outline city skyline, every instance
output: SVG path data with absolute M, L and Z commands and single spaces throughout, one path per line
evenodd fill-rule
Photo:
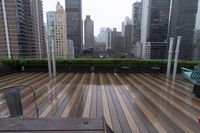
M 95 23 L 94 28 L 94 33 L 96 37 L 99 33 L 100 28 L 105 27 L 115 28 L 115 27 L 119 30 L 121 30 L 121 23 L 124 19 L 127 16 L 131 17 L 132 15 L 132 4 L 137 1 L 142 1 L 140 0 L 101 0 L 97 1 L 91 0 L 83 0 L 82 3 L 82 11 L 83 9 L 82 18 L 84 19 L 86 15 L 90 15 L 93 19 Z M 61 5 L 65 7 L 65 0 L 51 0 L 52 1 L 47 0 L 43 0 L 44 9 L 43 14 L 44 12 L 44 21 L 46 24 L 46 12 L 51 11 L 56 11 L 55 6 L 57 2 L 58 1 L 60 1 Z M 114 5 L 113 7 L 113 3 L 115 3 Z M 111 8 L 112 6 L 112 10 L 110 10 Z

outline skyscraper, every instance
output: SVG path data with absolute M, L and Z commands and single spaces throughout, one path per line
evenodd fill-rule
M 132 40 L 134 44 L 139 41 L 140 41 L 141 30 L 141 26 L 142 12 L 142 3 L 140 2 L 136 2 L 133 4 L 132 11 L 133 26 L 133 33 L 132 37 L 133 35 L 133 40 Z
M 124 38 L 125 34 L 125 22 L 122 22 L 122 28 L 121 32 L 122 30 L 121 36 L 123 36 Z
M 67 37 L 69 40 L 73 40 L 74 44 L 75 52 L 75 57 L 80 57 L 82 50 L 82 0 L 65 0 L 65 4 L 67 20 Z
M 54 40 L 56 56 L 62 58 L 67 58 L 68 52 L 67 54 L 68 49 L 67 42 L 67 34 L 66 17 L 66 13 L 63 7 L 60 3 L 59 1 L 56 6 L 56 9 L 54 21 L 54 39 L 56 40 Z
M 112 49 L 112 31 L 109 27 L 107 28 L 106 29 L 106 50 Z
M 97 42 L 102 43 L 106 43 L 107 34 L 106 33 L 106 28 L 104 27 L 102 28 L 100 28 L 100 32 L 98 36 Z
M 85 35 L 84 33 L 85 37 L 85 49 L 93 48 L 94 42 L 94 22 L 89 15 L 87 15 L 85 20 L 84 23 L 84 29 L 85 33 L 84 31 Z
M 146 56 L 146 44 L 151 45 L 151 58 L 164 58 L 166 57 L 167 41 L 168 33 L 168 29 L 170 6 L 170 0 L 143 0 L 142 3 L 143 4 L 142 11 L 142 15 L 141 36 L 141 40 L 143 47 L 143 58 L 147 57 Z M 162 55 L 157 54 L 159 53 L 162 53 Z M 160 56 L 155 56 L 158 55 Z
M 44 32 L 43 15 L 43 4 L 41 0 L 30 0 L 31 14 L 31 26 L 32 24 L 31 29 L 32 27 L 31 31 L 32 31 L 31 41 L 32 39 L 31 44 L 33 57 L 40 57 L 38 58 L 46 57 L 46 48 Z
M 7 58 L 18 58 L 43 57 L 45 50 L 46 49 L 42 46 L 45 46 L 44 41 L 44 33 L 42 8 L 42 4 L 41 0 L 31 1 L 33 0 L 1 0 L 0 3 L 0 38 L 1 36 L 0 43 L 0 57 Z
M 174 37 L 176 42 L 177 35 L 178 36 L 182 36 L 182 38 L 180 48 L 179 58 L 182 59 L 192 59 L 193 51 L 193 41 L 194 31 L 195 27 L 197 10 L 198 4 L 198 0 L 172 0 L 171 6 L 172 5 L 171 9 L 170 24 L 169 36 L 167 37 Z
M 121 32 L 117 31 L 117 28 L 113 28 L 113 30 L 112 30 L 110 35 L 108 32 L 108 36 L 112 35 L 111 36 L 110 40 L 111 38 L 110 42 L 111 40 L 111 48 L 114 52 L 115 50 L 115 44 L 116 46 L 115 42 L 115 38 L 120 37 L 121 37 Z
M 116 54 L 121 53 L 125 53 L 126 51 L 126 44 L 125 46 L 126 42 L 126 38 L 122 36 L 116 36 L 114 39 L 114 52 L 116 52 Z
M 130 24 L 125 25 L 125 36 L 126 40 L 124 46 L 125 44 L 125 49 L 126 53 L 130 54 L 132 45 L 133 44 L 132 39 L 133 41 L 133 35 L 132 37 L 133 33 L 133 24 L 129 23 Z
M 31 38 L 31 30 L 30 15 L 31 17 L 30 10 L 30 2 L 26 0 L 19 1 L 15 0 L 1 0 L 0 3 L 0 30 L 1 30 L 0 34 L 1 38 L 0 43 L 0 51 L 1 57 L 9 58 L 14 57 L 14 58 L 25 57 L 30 57 L 32 56 L 31 43 L 30 36 Z
M 194 44 L 193 55 L 193 60 L 200 60 L 200 30 L 195 30 L 194 37 L 193 46 Z

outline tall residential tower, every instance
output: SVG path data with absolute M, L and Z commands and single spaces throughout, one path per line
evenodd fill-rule
M 43 20 L 42 1 L 40 0 L 1 0 L 0 3 L 0 57 L 5 58 L 33 58 L 37 57 L 38 58 L 45 57 L 46 54 L 45 51 L 44 33 Z
M 46 49 L 45 36 L 44 31 L 43 14 L 43 4 L 41 0 L 30 0 L 31 12 L 31 22 L 32 24 L 31 29 L 32 27 L 31 31 L 32 31 L 31 41 L 32 39 L 31 44 L 32 42 L 31 47 L 35 49 L 36 50 L 32 50 L 32 52 L 33 56 L 41 58 L 44 57 L 46 57 Z
M 132 9 L 132 13 L 133 27 L 133 38 L 132 40 L 134 44 L 139 41 L 140 41 L 141 29 L 141 25 L 142 11 L 142 3 L 140 2 L 135 2 L 133 5 Z

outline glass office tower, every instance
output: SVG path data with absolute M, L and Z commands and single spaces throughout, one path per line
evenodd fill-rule
M 198 0 L 172 0 L 171 7 L 170 28 L 169 37 L 173 37 L 176 39 L 177 36 L 182 36 L 179 58 L 182 59 L 188 59 L 188 60 L 192 59 L 193 53 L 193 43 L 194 31 L 195 27 L 197 10 L 198 4 Z
M 67 18 L 67 37 L 68 39 L 73 41 L 74 43 L 75 53 L 75 57 L 80 57 L 82 50 L 82 19 L 82 0 L 65 0 L 65 5 Z

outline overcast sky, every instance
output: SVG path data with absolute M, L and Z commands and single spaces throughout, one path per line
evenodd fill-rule
M 117 27 L 119 31 L 120 29 L 121 31 L 121 23 L 124 19 L 127 16 L 131 17 L 132 8 L 132 4 L 136 1 L 141 1 L 139 0 L 82 0 L 83 4 L 83 20 L 84 20 L 86 15 L 91 15 L 91 17 L 94 21 L 95 29 L 95 34 L 96 36 L 99 32 L 99 29 L 102 27 L 108 27 L 112 28 Z M 44 10 L 44 20 L 46 23 L 46 12 L 49 11 L 54 11 L 57 1 L 60 1 L 63 6 L 65 7 L 65 0 L 43 0 Z M 198 22 L 196 27 L 200 29 L 200 7 L 199 9 L 199 13 Z M 199 0 L 199 4 L 200 6 L 200 2 Z
M 96 36 L 99 32 L 99 29 L 102 27 L 110 27 L 112 28 L 117 27 L 120 31 L 121 29 L 121 23 L 124 19 L 127 16 L 131 17 L 132 8 L 132 4 L 137 0 L 82 0 L 83 12 L 83 20 L 84 20 L 86 15 L 91 15 L 91 17 L 94 21 L 95 29 L 95 34 Z M 65 0 L 43 0 L 44 10 L 44 20 L 46 23 L 46 12 L 49 11 L 55 10 L 55 8 L 57 1 L 60 1 L 63 6 L 65 6 Z

